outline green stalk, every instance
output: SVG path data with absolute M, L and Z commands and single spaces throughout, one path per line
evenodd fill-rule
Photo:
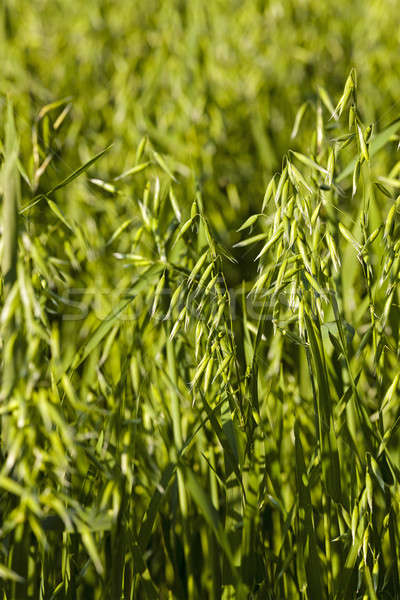
M 175 460 L 176 460 L 183 445 L 183 439 L 179 401 L 179 397 L 177 391 L 178 380 L 174 342 L 167 335 L 166 349 L 167 347 L 167 359 L 170 379 L 173 385 L 171 387 L 171 411 L 175 449 Z M 177 471 L 177 477 L 179 501 L 182 520 L 184 553 L 186 562 L 188 597 L 190 599 L 195 597 L 195 585 L 193 571 L 191 561 L 189 525 L 188 512 L 188 502 L 182 470 L 178 466 Z
M 3 211 L 2 215 L 3 229 L 3 251 L 1 261 L 4 301 L 6 301 L 17 279 L 17 252 L 18 234 L 17 227 L 19 192 L 19 176 L 17 166 L 19 144 L 15 128 L 12 104 L 9 101 L 7 111 L 5 149 L 4 154 L 5 158 L 2 172 L 3 194 Z M 11 346 L 14 342 L 14 336 L 15 328 L 13 319 L 7 321 L 3 330 L 4 350 L 4 357 L 7 357 L 3 366 L 3 378 L 1 395 L 3 399 L 8 397 L 13 387 L 16 376 L 16 366 L 13 358 L 14 354 Z

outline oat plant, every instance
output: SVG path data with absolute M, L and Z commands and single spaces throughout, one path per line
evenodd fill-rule
M 62 159 L 67 132 L 76 135 L 68 97 L 41 107 L 27 132 L 16 127 L 11 100 L 5 109 L 1 147 L 2 255 L 1 361 L 0 576 L 3 599 L 192 599 L 299 598 L 310 599 L 399 598 L 399 408 L 399 204 L 398 120 L 381 127 L 364 122 L 358 103 L 356 72 L 351 71 L 337 106 L 323 89 L 298 110 L 292 134 L 292 146 L 268 184 L 258 212 L 247 217 L 236 236 L 235 248 L 226 247 L 215 209 L 196 172 L 162 152 L 151 134 L 140 139 L 130 164 L 116 168 L 118 149 L 108 143 L 76 155 L 71 169 Z M 231 215 L 238 201 L 232 187 L 225 200 Z M 240 265 L 255 263 L 254 275 L 240 272 Z M 231 286 L 242 275 L 243 284 Z

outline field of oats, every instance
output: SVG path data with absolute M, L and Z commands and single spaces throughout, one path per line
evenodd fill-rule
M 351 600 L 399 598 L 400 436 L 400 194 L 400 30 L 394 26 L 395 0 L 317 2 L 313 0 L 243 1 L 166 0 L 3 0 L 0 6 L 0 103 L 1 295 L 0 318 L 0 600 Z

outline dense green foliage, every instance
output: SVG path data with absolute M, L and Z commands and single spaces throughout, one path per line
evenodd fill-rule
M 1 227 L 0 584 L 3 599 L 180 599 L 399 598 L 399 358 L 400 180 L 398 103 L 400 80 L 396 79 L 398 32 L 389 32 L 395 1 L 318 3 L 313 0 L 273 2 L 143 2 L 5 0 L 0 7 L 1 105 L 0 163 Z

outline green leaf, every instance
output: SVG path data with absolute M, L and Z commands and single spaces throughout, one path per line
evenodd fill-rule
M 85 172 L 107 152 L 109 151 L 113 144 L 111 144 L 96 155 L 77 169 L 67 177 L 59 183 L 52 188 L 46 195 L 47 197 L 53 195 L 57 191 L 61 189 L 66 186 L 83 173 Z
M 208 494 L 204 490 L 192 470 L 187 467 L 184 470 L 185 482 L 189 490 L 194 501 L 200 510 L 208 524 L 212 528 L 221 548 L 224 552 L 229 561 L 234 572 L 233 559 L 231 548 L 218 513 L 211 501 Z
M 70 225 L 65 216 L 61 210 L 57 205 L 55 202 L 48 198 L 46 198 L 48 204 L 53 213 L 63 222 L 70 231 L 74 231 L 72 226 Z
M 22 583 L 25 582 L 25 579 L 16 573 L 16 572 L 9 568 L 4 565 L 0 564 L 0 579 L 5 580 L 10 580 L 16 582 Z

